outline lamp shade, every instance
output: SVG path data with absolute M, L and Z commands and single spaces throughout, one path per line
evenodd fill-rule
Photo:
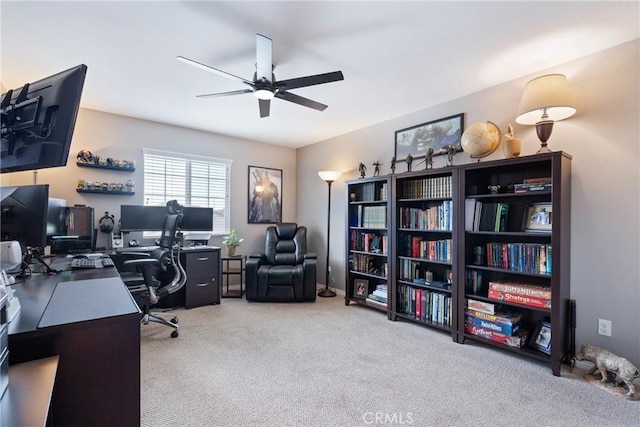
M 322 180 L 326 181 L 327 182 L 331 182 L 335 181 L 340 178 L 341 174 L 340 172 L 336 171 L 319 171 L 318 174 Z
M 566 76 L 561 74 L 552 74 L 536 78 L 528 82 L 525 87 L 517 113 L 516 122 L 525 125 L 533 125 L 543 120 L 559 121 L 568 118 L 575 114 L 576 110 L 573 105 L 567 81 Z M 548 117 L 542 118 L 545 111 Z

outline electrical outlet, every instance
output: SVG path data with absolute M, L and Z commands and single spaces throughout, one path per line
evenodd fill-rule
M 609 320 L 599 319 L 598 324 L 598 334 L 600 335 L 612 337 L 612 322 Z
M 331 266 L 328 266 L 328 272 L 331 273 L 332 271 L 331 270 Z

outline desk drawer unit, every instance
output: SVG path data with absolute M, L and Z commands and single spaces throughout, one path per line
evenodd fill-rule
M 181 255 L 181 260 L 187 274 L 187 281 L 185 284 L 185 307 L 190 308 L 207 305 L 220 303 L 220 256 L 219 251 L 209 250 L 211 251 L 183 252 Z

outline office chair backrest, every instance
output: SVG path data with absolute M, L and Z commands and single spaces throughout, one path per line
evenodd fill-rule
M 280 223 L 273 226 L 269 226 L 266 231 L 265 255 L 269 263 L 277 265 L 295 265 L 303 262 L 304 256 L 307 252 L 306 237 L 307 230 L 305 226 L 299 226 L 295 223 Z
M 172 248 L 176 238 L 176 234 L 180 225 L 183 215 L 181 214 L 167 214 L 163 221 L 162 234 L 159 243 L 159 247 L 166 249 Z

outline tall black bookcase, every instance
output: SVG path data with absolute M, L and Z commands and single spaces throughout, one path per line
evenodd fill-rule
M 454 333 L 454 340 L 457 322 L 457 309 L 454 296 L 457 290 L 455 283 L 455 267 L 457 260 L 455 196 L 457 192 L 458 169 L 447 167 L 447 168 L 410 172 L 393 176 L 392 183 L 395 195 L 392 205 L 393 254 L 394 272 L 392 305 L 390 319 L 395 320 L 401 318 Z
M 391 190 L 390 175 L 381 177 L 360 178 L 346 182 L 347 208 L 347 233 L 346 240 L 347 244 L 346 253 L 348 254 L 345 285 L 345 304 L 352 302 L 369 306 L 388 313 L 391 287 L 388 280 L 392 275 L 392 266 L 390 260 L 391 249 L 389 204 L 391 199 Z

